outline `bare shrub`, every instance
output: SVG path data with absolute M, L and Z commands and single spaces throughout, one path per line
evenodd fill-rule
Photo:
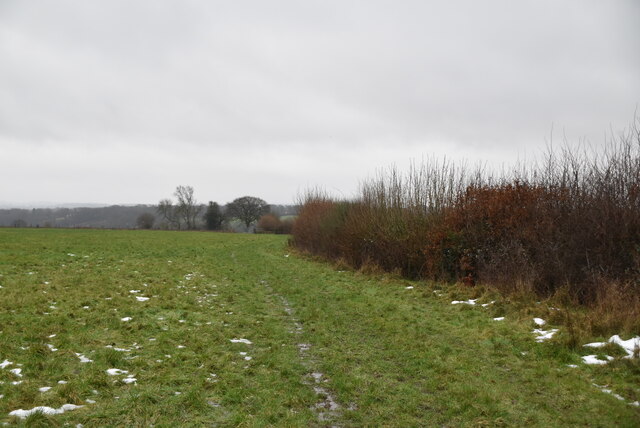
M 357 269 L 374 265 L 388 271 L 398 271 L 409 277 L 463 282 L 471 286 L 479 281 L 490 284 L 507 293 L 533 293 L 546 297 L 562 292 L 577 302 L 590 305 L 606 317 L 607 311 L 618 311 L 639 320 L 638 310 L 622 310 L 623 301 L 638 302 L 640 293 L 640 119 L 632 128 L 608 142 L 605 150 L 573 149 L 566 146 L 560 150 L 549 149 L 541 162 L 527 166 L 517 165 L 512 172 L 495 178 L 479 168 L 472 170 L 465 166 L 430 159 L 402 174 L 393 167 L 362 183 L 359 197 L 352 201 L 337 201 L 318 191 L 310 191 L 302 201 L 299 216 L 293 228 L 293 243 L 301 249 L 346 263 Z M 607 321 L 612 328 L 615 321 Z

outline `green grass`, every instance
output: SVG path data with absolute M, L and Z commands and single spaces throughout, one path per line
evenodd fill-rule
M 335 424 L 342 426 L 638 426 L 640 410 L 628 403 L 640 399 L 640 367 L 636 361 L 618 360 L 604 367 L 582 366 L 579 356 L 594 352 L 564 345 L 562 325 L 557 339 L 542 344 L 533 341 L 531 317 L 547 313 L 512 311 L 508 303 L 500 300 L 487 307 L 450 304 L 450 300 L 480 297 L 479 304 L 497 297 L 465 295 L 482 292 L 335 270 L 330 266 L 290 254 L 283 236 L 185 232 L 0 229 L 0 363 L 6 359 L 14 363 L 0 371 L 0 421 L 37 426 L 107 426 L 321 426 Z M 84 407 L 51 417 L 37 413 L 24 421 L 7 415 L 12 410 L 46 406 L 57 408 L 69 402 Z M 324 413 L 333 421 L 319 421 L 317 407 L 327 393 L 341 405 L 340 411 Z M 138 380 L 125 384 L 126 375 L 110 376 L 105 371 L 111 368 L 126 370 Z M 624 403 L 592 385 L 604 385 L 626 398 Z M 229 342 L 235 338 L 247 338 L 252 345 Z M 309 373 L 323 373 L 317 385 Z M 76 352 L 94 361 L 82 364 Z M 491 318 L 506 314 L 507 320 L 498 323 Z M 9 371 L 21 367 L 22 378 Z M 311 345 L 308 351 L 299 350 L 302 343 Z M 313 387 L 324 388 L 318 396 Z M 150 297 L 141 303 L 136 296 Z M 37 388 L 52 387 L 45 393 Z

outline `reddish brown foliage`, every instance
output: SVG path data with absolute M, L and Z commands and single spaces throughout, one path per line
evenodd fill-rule
M 498 181 L 478 174 L 467 180 L 464 170 L 456 170 L 449 164 L 429 164 L 421 170 L 412 170 L 406 181 L 394 170 L 364 184 L 361 197 L 354 202 L 337 202 L 323 195 L 310 195 L 303 204 L 293 232 L 295 245 L 310 252 L 347 263 L 356 268 L 374 265 L 388 271 L 400 271 L 406 276 L 441 280 L 460 281 L 470 286 L 478 282 L 489 283 L 507 292 L 525 287 L 541 296 L 548 296 L 561 290 L 582 302 L 603 302 L 605 284 L 626 284 L 615 286 L 635 302 L 640 293 L 640 133 L 635 130 L 598 157 L 565 151 L 559 157 L 551 152 L 542 166 Z

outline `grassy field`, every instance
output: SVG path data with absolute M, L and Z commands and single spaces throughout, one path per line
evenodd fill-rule
M 544 326 L 560 330 L 553 339 L 539 344 L 533 339 L 534 317 L 546 317 L 553 309 L 544 304 L 523 311 L 492 295 L 472 295 L 481 291 L 344 271 L 289 253 L 284 236 L 185 232 L 0 229 L 0 423 L 52 426 L 305 426 L 639 426 L 640 409 L 631 403 L 640 399 L 640 366 L 636 360 L 618 358 L 604 366 L 583 365 L 580 356 L 604 351 L 618 357 L 625 354 L 611 346 L 600 350 L 567 347 L 562 341 L 563 326 Z M 24 419 L 9 413 L 45 405 L 62 413 L 48 416 L 37 412 Z M 450 303 L 477 297 L 477 305 Z M 82 406 L 72 410 L 64 404 Z

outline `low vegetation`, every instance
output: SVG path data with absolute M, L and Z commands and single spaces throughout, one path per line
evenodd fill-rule
M 559 324 L 567 314 L 545 303 L 524 308 L 479 285 L 473 288 L 407 280 L 379 272 L 367 274 L 343 270 L 290 253 L 284 236 L 187 232 L 36 229 L 0 229 L 0 423 L 40 426 L 300 426 L 637 426 L 640 376 L 638 359 L 630 359 L 614 344 L 597 349 L 565 346 L 571 330 Z M 585 365 L 581 357 L 591 354 L 614 357 L 607 365 Z M 532 328 L 559 328 L 551 339 L 537 343 Z M 24 413 L 43 405 L 59 414 Z
M 490 285 L 506 295 L 529 295 L 533 299 L 546 299 L 552 297 L 591 308 L 590 316 L 580 319 L 587 323 L 585 335 L 624 331 L 630 333 L 640 333 L 640 119 L 633 128 L 609 142 L 604 150 L 550 150 L 544 160 L 531 166 L 516 166 L 512 172 L 494 176 L 485 171 L 433 160 L 414 167 L 405 175 L 393 168 L 363 183 L 359 197 L 348 201 L 336 200 L 318 191 L 311 191 L 305 198 L 293 231 L 293 244 L 300 249 L 358 269 L 379 269 L 399 273 L 408 278 Z

